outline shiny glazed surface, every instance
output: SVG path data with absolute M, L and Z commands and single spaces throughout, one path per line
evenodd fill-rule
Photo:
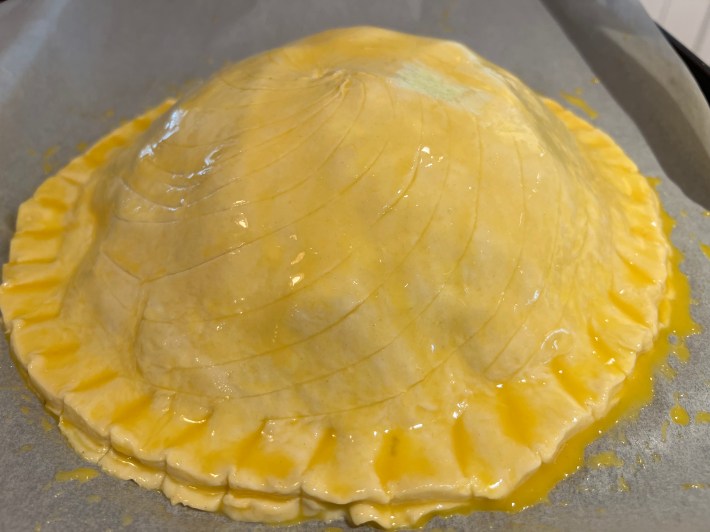
M 564 442 L 610 411 L 641 353 L 650 349 L 662 323 L 658 313 L 666 293 L 670 253 L 653 190 L 611 139 L 459 44 L 368 28 L 329 31 L 229 67 L 173 106 L 171 101 L 117 130 L 50 180 L 21 209 L 9 264 L 4 267 L 0 303 L 15 355 L 77 449 L 109 472 L 164 491 L 174 501 L 209 510 L 222 510 L 236 519 L 280 522 L 345 515 L 355 524 L 374 521 L 386 527 L 413 524 L 429 513 L 467 506 L 474 500 L 507 498 L 544 463 L 552 462 Z

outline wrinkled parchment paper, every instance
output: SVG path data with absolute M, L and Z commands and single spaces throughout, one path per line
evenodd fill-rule
M 458 40 L 511 71 L 541 93 L 560 100 L 560 92 L 581 89 L 583 99 L 600 114 L 594 122 L 616 139 L 646 174 L 661 177 L 659 190 L 664 206 L 679 222 L 672 239 L 687 257 L 683 269 L 691 276 L 695 319 L 710 332 L 710 260 L 700 252 L 699 242 L 710 244 L 710 217 L 702 215 L 710 206 L 710 113 L 692 80 L 638 3 L 608 0 L 318 0 L 202 2 L 183 0 L 110 1 L 76 0 L 10 0 L 0 5 L 0 262 L 5 262 L 18 205 L 30 196 L 41 181 L 118 124 L 203 79 L 224 64 L 328 27 L 368 24 Z M 553 490 L 549 502 L 516 514 L 484 513 L 432 520 L 430 528 L 548 530 L 707 530 L 710 514 L 710 424 L 669 425 L 665 439 L 661 436 L 676 394 L 693 419 L 698 411 L 710 410 L 710 333 L 689 339 L 691 360 L 685 364 L 670 360 L 678 375 L 674 380 L 658 375 L 656 400 L 635 421 L 625 423 L 590 446 L 588 454 L 612 450 L 625 462 L 621 468 L 583 469 Z M 64 440 L 36 397 L 27 390 L 0 340 L 0 530 L 269 530 L 273 528 L 234 523 L 222 516 L 172 506 L 161 494 L 101 474 L 87 482 L 54 480 L 57 472 L 87 467 Z M 324 529 L 326 524 L 295 525 L 294 530 Z

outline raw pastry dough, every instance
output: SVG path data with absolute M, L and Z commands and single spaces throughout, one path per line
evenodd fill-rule
M 230 66 L 174 105 L 170 102 L 119 128 L 44 184 L 20 209 L 9 261 L 3 270 L 0 304 L 14 354 L 78 451 L 111 473 L 163 491 L 171 500 L 206 510 L 222 510 L 235 519 L 274 522 L 346 516 L 355 524 L 374 521 L 385 527 L 413 524 L 432 512 L 461 507 L 475 498 L 503 498 L 556 453 L 567 439 L 610 410 L 639 354 L 649 349 L 659 329 L 659 306 L 664 296 L 670 247 L 661 229 L 657 196 L 611 139 L 551 101 L 540 98 L 516 78 L 458 44 L 371 28 L 331 30 Z

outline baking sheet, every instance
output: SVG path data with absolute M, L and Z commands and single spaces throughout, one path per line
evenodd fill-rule
M 458 40 L 513 72 L 541 93 L 560 99 L 560 91 L 582 90 L 583 97 L 600 115 L 594 122 L 617 140 L 646 174 L 661 177 L 659 190 L 664 206 L 679 222 L 672 239 L 687 257 L 683 269 L 691 275 L 695 319 L 710 331 L 710 261 L 700 251 L 699 242 L 710 244 L 710 217 L 702 215 L 710 205 L 710 114 L 690 76 L 636 2 L 577 0 L 435 1 L 413 0 L 248 0 L 228 2 L 163 1 L 11 0 L 0 5 L 0 262 L 5 262 L 17 209 L 43 179 L 113 127 L 214 72 L 223 64 L 328 27 L 368 24 Z M 710 514 L 710 424 L 669 425 L 664 439 L 661 431 L 677 392 L 692 418 L 696 412 L 710 410 L 710 336 L 706 332 L 687 341 L 693 357 L 685 364 L 670 360 L 679 375 L 673 380 L 658 376 L 656 397 L 635 422 L 627 423 L 591 445 L 589 454 L 612 449 L 626 464 L 622 467 L 581 470 L 552 491 L 550 502 L 516 514 L 484 513 L 433 520 L 428 526 L 441 529 L 606 530 L 706 529 Z M 224 517 L 172 505 L 160 494 L 102 474 L 86 482 L 54 480 L 57 473 L 88 466 L 69 447 L 35 397 L 25 387 L 0 342 L 0 530 L 274 530 L 270 527 L 233 523 Z M 324 524 L 296 525 L 293 530 L 326 529 Z M 619 477 L 624 477 L 628 491 L 619 486 Z

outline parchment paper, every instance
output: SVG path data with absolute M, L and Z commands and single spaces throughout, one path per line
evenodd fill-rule
M 690 76 L 635 1 L 571 0 L 442 1 L 404 0 L 248 0 L 228 2 L 163 1 L 11 0 L 0 5 L 0 262 L 5 262 L 18 205 L 29 197 L 42 180 L 112 128 L 218 69 L 223 64 L 328 27 L 368 24 L 458 40 L 515 73 L 539 92 L 559 99 L 560 91 L 583 90 L 583 97 L 599 114 L 596 124 L 611 134 L 647 175 L 660 176 L 662 204 L 679 221 L 672 238 L 687 257 L 683 268 L 691 276 L 695 319 L 710 331 L 710 261 L 699 251 L 700 240 L 710 245 L 710 218 L 702 213 L 710 204 L 710 114 Z M 692 418 L 697 411 L 710 410 L 710 345 L 708 332 L 688 340 L 692 358 L 687 364 L 670 361 L 679 374 L 673 381 L 658 375 L 656 400 L 637 418 L 592 444 L 588 453 L 613 450 L 626 462 L 623 468 L 582 469 L 551 492 L 550 501 L 517 514 L 481 513 L 431 521 L 429 527 L 465 529 L 574 530 L 707 530 L 710 518 L 710 442 L 710 425 L 691 422 L 687 427 L 670 423 L 665 440 L 661 433 L 676 393 Z M 87 466 L 64 440 L 38 400 L 25 387 L 10 360 L 4 341 L 0 343 L 0 530 L 269 530 L 273 528 L 234 523 L 221 516 L 173 506 L 160 494 L 102 474 L 86 483 L 55 481 L 55 473 Z M 325 529 L 317 523 L 295 526 L 295 530 Z M 618 482 L 623 476 L 629 491 Z

